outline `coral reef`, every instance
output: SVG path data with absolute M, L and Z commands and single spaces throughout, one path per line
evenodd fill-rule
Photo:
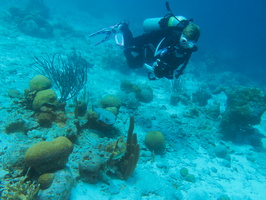
M 226 146 L 222 145 L 217 145 L 216 147 L 215 145 L 214 151 L 215 155 L 220 158 L 226 159 L 226 160 L 230 161 L 231 159 L 228 148 Z
M 15 119 L 11 122 L 8 123 L 5 127 L 5 131 L 7 134 L 17 132 L 24 132 L 22 133 L 26 132 L 25 123 L 26 122 L 22 120 L 24 119 L 22 119 L 18 118 L 20 119 Z
M 28 3 L 27 7 L 25 9 L 21 9 L 17 7 L 13 7 L 9 8 L 9 12 L 14 23 L 16 24 L 20 31 L 28 35 L 36 37 L 44 38 L 48 38 L 52 36 L 53 36 L 53 28 L 46 19 L 49 18 L 49 10 L 47 6 L 42 2 L 44 1 L 36 0 L 30 0 Z
M 158 131 L 151 131 L 147 133 L 145 137 L 145 144 L 148 148 L 151 152 L 152 151 L 157 154 L 161 154 L 164 153 L 166 144 L 165 145 L 165 140 L 163 135 L 162 132 Z
M 44 141 L 37 143 L 30 147 L 26 152 L 24 157 L 27 165 L 35 170 L 40 173 L 50 172 L 53 171 L 64 168 L 68 160 L 68 156 L 72 153 L 73 148 L 73 144 L 65 137 L 62 136 L 55 139 L 50 142 Z
M 221 113 L 220 112 L 220 103 L 219 103 L 215 101 L 214 100 L 213 104 L 212 104 L 206 108 L 206 115 L 212 119 L 218 119 L 218 117 L 219 117 Z
M 86 87 L 85 86 L 82 92 L 80 96 L 79 94 L 79 97 L 75 97 L 74 100 L 74 105 L 75 103 L 74 110 L 74 114 L 76 118 L 81 117 L 83 117 L 86 113 L 88 107 L 89 99 L 89 92 L 88 92 Z
M 180 173 L 182 177 L 185 177 L 188 173 L 188 169 L 184 167 L 180 169 Z
M 45 90 L 50 88 L 52 87 L 52 83 L 51 82 L 48 78 L 42 75 L 37 75 L 33 77 L 30 81 L 29 85 L 30 91 L 37 91 L 37 92 L 41 90 Z
M 208 100 L 212 97 L 210 93 L 208 91 L 207 87 L 204 85 L 203 85 L 198 88 L 198 90 L 194 93 L 192 93 L 192 101 L 196 103 L 200 106 L 204 106 L 208 104 Z
M 3 169 L 13 174 L 16 173 L 20 173 L 26 168 L 26 164 L 24 159 L 24 155 L 28 148 L 28 145 L 21 143 L 22 144 L 17 144 L 9 147 L 4 155 L 2 159 L 2 163 Z
M 181 93 L 173 92 L 170 97 L 170 104 L 174 106 L 177 106 L 179 102 L 180 102 L 185 105 L 189 105 L 190 103 L 190 96 L 187 94 L 183 92 Z
M 108 152 L 107 152 L 100 148 L 98 149 L 93 148 L 87 152 L 79 163 L 79 173 L 82 181 L 87 182 L 92 184 L 97 183 L 100 177 L 100 171 L 104 169 L 107 162 L 110 158 L 111 154 Z
M 48 89 L 37 92 L 37 93 L 33 101 L 32 108 L 35 110 L 40 110 L 43 105 L 44 107 L 44 105 L 48 107 L 50 106 L 55 107 L 58 105 L 58 100 L 55 91 L 51 89 Z
M 72 187 L 73 188 L 75 180 L 71 171 L 69 168 L 66 167 L 62 169 L 55 172 L 54 171 L 53 179 L 52 183 L 48 189 L 40 189 L 38 193 L 38 199 L 55 199 L 62 200 L 69 199 L 71 191 Z
M 19 90 L 15 89 L 9 89 L 8 92 L 8 96 L 11 98 L 20 98 L 21 96 L 21 94 Z
M 196 177 L 192 174 L 190 174 L 188 169 L 184 167 L 182 168 L 181 168 L 179 172 L 180 172 L 180 174 L 183 178 L 185 180 L 189 182 L 193 182 L 192 183 L 196 182 Z
M 21 177 L 13 179 L 6 184 L 2 190 L 1 199 L 20 200 L 33 200 L 38 192 L 39 190 L 39 185 L 37 182 L 33 182 L 26 179 L 29 177 L 25 176 L 23 177 Z
M 153 99 L 153 91 L 151 87 L 146 84 L 136 85 L 130 82 L 131 81 L 123 80 L 125 81 L 121 81 L 120 88 L 123 91 L 127 93 L 133 93 L 135 94 L 137 99 L 142 102 L 147 103 L 151 102 Z
M 151 87 L 145 84 L 141 84 L 140 86 L 139 84 L 139 89 L 137 93 L 136 94 L 136 98 L 140 100 L 139 101 L 146 103 L 148 103 L 152 101 L 153 99 L 153 91 Z
M 101 103 L 102 108 L 112 107 L 116 107 L 118 110 L 121 105 L 121 101 L 119 97 L 115 95 L 107 95 L 105 96 L 101 99 L 99 101 L 100 105 Z
M 128 131 L 126 146 L 126 152 L 124 156 L 119 161 L 117 165 L 120 178 L 124 179 L 124 180 L 128 178 L 133 172 L 135 169 L 138 162 L 140 153 L 140 148 L 137 140 L 137 136 L 134 132 L 133 134 L 134 128 L 134 119 L 132 116 L 130 119 L 130 123 Z
M 80 53 L 78 54 L 74 49 L 71 53 L 67 54 L 65 59 L 60 53 L 55 53 L 52 58 L 48 58 L 40 57 L 35 56 L 35 70 L 42 74 L 45 74 L 52 82 L 56 86 L 60 93 L 60 97 L 59 101 L 64 102 L 78 95 L 78 94 L 84 87 L 87 82 L 88 69 L 91 65 L 82 57 Z
M 245 143 L 249 144 L 253 146 L 262 146 L 261 140 L 261 136 L 257 130 L 252 126 L 260 123 L 262 114 L 266 111 L 266 99 L 265 95 L 261 90 L 257 88 L 243 87 L 231 87 L 229 88 L 220 88 L 219 91 L 224 91 L 227 97 L 227 106 L 225 111 L 223 114 L 221 124 L 221 131 L 223 135 L 224 139 L 229 140 L 236 142 Z
M 83 100 L 76 100 L 75 104 L 75 108 L 74 111 L 75 117 L 81 117 L 85 115 L 86 114 L 88 102 L 87 102 Z
M 101 180 L 111 185 L 111 180 L 108 174 L 113 174 L 117 176 L 122 179 L 127 179 L 133 172 L 136 167 L 139 157 L 140 148 L 137 142 L 137 138 L 136 134 L 133 134 L 134 126 L 134 121 L 132 117 L 130 120 L 130 126 L 128 132 L 127 142 L 125 144 L 123 137 L 121 137 L 114 141 L 104 141 L 95 147 L 93 145 L 88 152 L 86 152 L 79 163 L 79 173 L 82 181 L 94 184 L 99 180 Z
M 54 173 L 46 173 L 42 174 L 38 179 L 38 183 L 40 184 L 40 189 L 45 190 L 43 189 L 47 189 L 51 186 L 54 179 L 55 175 Z

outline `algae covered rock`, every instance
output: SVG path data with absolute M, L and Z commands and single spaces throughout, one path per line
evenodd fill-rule
M 266 99 L 265 95 L 261 90 L 257 88 L 239 87 L 234 87 L 225 90 L 225 93 L 228 99 L 227 100 L 227 107 L 225 112 L 223 116 L 223 122 L 225 126 L 227 122 L 228 123 L 234 123 L 238 125 L 244 126 L 251 125 L 255 125 L 260 123 L 262 114 L 266 111 Z
M 21 97 L 21 94 L 19 90 L 15 89 L 9 89 L 8 92 L 8 96 L 11 98 L 17 98 Z
M 183 178 L 184 177 L 188 174 L 188 169 L 184 167 L 180 169 L 180 174 Z
M 184 180 L 189 181 L 187 182 L 195 183 L 196 182 L 196 178 L 195 175 L 191 174 L 187 174 L 184 178 Z
M 28 146 L 26 144 L 20 143 L 22 144 L 16 144 L 8 147 L 8 148 L 2 158 L 2 166 L 4 170 L 9 171 L 21 170 L 25 169 L 26 164 L 24 159 L 24 155 L 27 150 Z
M 93 184 L 97 183 L 98 179 L 99 181 L 100 172 L 104 167 L 104 166 L 109 159 L 110 158 L 110 154 L 107 152 L 101 152 L 97 150 L 99 149 L 93 149 L 91 150 L 83 156 L 82 160 L 79 163 L 79 171 L 80 177 L 82 181 L 87 182 Z
M 25 161 L 28 166 L 33 168 L 37 171 L 41 173 L 49 172 L 64 168 L 68 160 L 68 156 L 72 153 L 73 147 L 73 145 L 71 141 L 65 137 L 62 136 L 55 139 L 50 142 L 44 141 L 42 141 L 30 147 L 26 152 L 24 156 Z
M 266 99 L 265 95 L 259 88 L 245 87 L 232 87 L 230 88 L 222 88 L 227 97 L 227 106 L 225 111 L 223 114 L 221 124 L 221 129 L 224 139 L 231 140 L 237 142 L 250 144 L 253 146 L 261 146 L 261 137 L 259 131 L 252 126 L 260 123 L 262 115 L 266 110 Z
M 184 167 L 182 168 L 181 168 L 179 172 L 180 172 L 180 174 L 183 178 L 185 180 L 192 183 L 196 182 L 196 177 L 192 174 L 190 174 L 188 169 Z
M 164 137 L 162 133 L 163 132 L 157 131 L 151 131 L 147 133 L 145 139 L 145 144 L 150 151 L 154 151 L 154 153 L 159 154 L 160 154 L 164 153 L 165 149 L 166 146 Z
M 226 146 L 222 145 L 216 145 L 218 146 L 214 147 L 214 152 L 217 157 L 225 159 L 230 161 L 231 160 L 228 148 Z
M 54 90 L 50 89 L 46 89 L 48 90 L 43 90 L 38 92 L 35 97 L 33 101 L 33 102 L 32 106 L 34 110 L 39 110 L 43 105 L 56 106 L 58 105 L 58 101 L 57 96 Z
M 35 77 L 31 79 L 29 84 L 30 88 L 30 91 L 38 91 L 47 89 L 51 88 L 52 84 L 50 80 L 46 77 L 42 75 L 36 75 Z

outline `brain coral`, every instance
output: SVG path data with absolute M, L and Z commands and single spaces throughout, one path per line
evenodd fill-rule
M 140 90 L 136 93 L 138 99 L 142 102 L 147 103 L 152 101 L 153 99 L 153 91 L 151 87 L 147 85 L 144 84 L 139 86 Z
M 36 75 L 35 77 L 31 79 L 29 84 L 30 88 L 30 91 L 38 91 L 47 89 L 51 88 L 52 84 L 50 80 L 46 77 L 42 75 Z
M 42 106 L 46 104 L 50 105 L 55 106 L 58 104 L 58 100 L 55 91 L 51 89 L 46 89 L 48 90 L 43 90 L 38 92 L 35 97 L 33 101 L 33 102 L 32 106 L 34 110 L 39 110 L 41 107 Z
M 64 168 L 68 160 L 68 157 L 71 153 L 73 149 L 73 145 L 72 142 L 67 138 L 62 136 L 55 139 L 50 142 L 44 141 L 42 141 L 30 147 L 26 152 L 24 156 L 25 161 L 28 166 L 33 168 L 37 171 L 41 173 L 50 172 L 52 172 L 56 170 Z
M 151 131 L 147 133 L 145 139 L 145 144 L 149 150 L 154 151 L 154 153 L 159 154 L 160 154 L 164 153 L 165 147 L 165 140 L 163 134 L 159 131 Z
M 110 107 L 114 107 L 119 108 L 121 106 L 121 102 L 120 98 L 114 95 L 106 95 L 106 96 L 102 98 L 99 102 L 102 106 L 103 108 Z

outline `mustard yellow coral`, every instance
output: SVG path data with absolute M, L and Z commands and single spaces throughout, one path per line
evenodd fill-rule
M 38 92 L 35 97 L 33 101 L 33 102 L 32 106 L 34 110 L 39 110 L 42 106 L 46 104 L 49 105 L 56 106 L 58 105 L 58 101 L 55 91 L 51 89 L 46 89 L 48 90 L 43 90 Z
M 55 173 L 46 173 L 42 174 L 38 179 L 38 183 L 40 184 L 40 189 L 48 189 L 51 185 L 55 176 Z
M 38 91 L 47 89 L 51 88 L 52 84 L 50 80 L 46 77 L 42 75 L 37 75 L 31 79 L 29 84 L 30 88 L 30 91 Z
M 55 139 L 50 142 L 44 141 L 37 143 L 30 147 L 26 152 L 24 156 L 25 161 L 28 166 L 33 168 L 37 171 L 41 173 L 43 173 L 53 171 L 64 168 L 68 160 L 68 157 L 71 153 L 73 149 L 73 145 L 72 142 L 67 138 L 62 136 Z
M 154 151 L 154 153 L 160 154 L 164 153 L 165 147 L 165 140 L 163 135 L 162 132 L 158 131 L 151 131 L 147 133 L 145 139 L 145 144 L 150 151 Z
M 104 97 L 99 101 L 103 108 L 110 107 L 114 107 L 119 108 L 121 106 L 121 102 L 120 98 L 115 95 L 107 95 Z

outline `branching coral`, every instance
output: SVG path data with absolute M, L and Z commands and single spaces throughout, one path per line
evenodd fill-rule
M 2 191 L 2 195 L 1 199 L 16 200 L 33 200 L 36 194 L 38 193 L 39 189 L 39 185 L 38 183 L 34 181 L 34 182 L 27 180 L 27 174 L 26 176 L 17 178 L 17 180 L 13 180 L 5 185 L 3 187 Z

